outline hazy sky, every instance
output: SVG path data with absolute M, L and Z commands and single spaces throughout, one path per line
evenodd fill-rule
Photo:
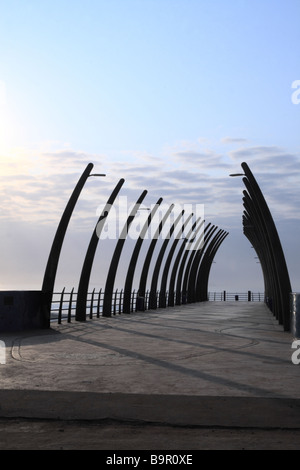
M 56 286 L 76 287 L 88 242 L 101 209 L 120 178 L 126 178 L 121 193 L 132 204 L 144 189 L 149 190 L 144 202 L 148 207 L 162 197 L 165 204 L 191 205 L 204 204 L 206 220 L 229 232 L 215 259 L 210 278 L 210 290 L 263 291 L 261 270 L 249 243 L 242 232 L 242 192 L 244 188 L 241 178 L 230 178 L 228 173 L 239 172 L 243 161 L 248 163 L 260 185 L 276 223 L 288 264 L 293 290 L 300 291 L 299 243 L 300 221 L 300 55 L 300 0 L 0 0 L 0 182 L 1 210 L 0 236 L 1 246 L 0 283 L 1 289 L 40 289 L 46 262 L 56 228 L 70 193 L 88 162 L 94 162 L 96 173 L 106 173 L 106 178 L 88 179 L 65 239 Z M 104 286 L 108 255 L 113 249 L 114 243 L 100 241 L 90 286 Z M 119 283 L 122 288 L 122 274 L 130 253 L 128 244 L 120 266 Z

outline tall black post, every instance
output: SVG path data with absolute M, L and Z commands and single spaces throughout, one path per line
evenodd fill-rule
M 182 286 L 182 297 L 184 302 L 189 302 L 190 304 L 191 300 L 188 296 L 189 281 L 191 278 L 191 270 L 194 262 L 197 257 L 197 255 L 201 254 L 203 250 L 203 246 L 197 247 L 201 244 L 202 246 L 205 242 L 205 238 L 208 236 L 206 232 L 210 233 L 211 229 L 213 231 L 215 226 L 210 227 L 210 224 L 206 225 L 204 231 L 199 238 L 194 248 L 194 250 L 190 250 L 191 252 L 185 269 L 183 281 Z
M 167 259 L 164 266 L 161 278 L 161 281 L 159 293 L 159 307 L 161 308 L 165 308 L 167 303 L 166 300 L 166 289 L 169 271 L 172 259 L 177 245 L 179 241 L 180 240 L 184 240 L 180 237 L 183 233 L 186 226 L 194 214 L 190 214 L 182 226 L 179 233 L 175 238 L 169 251 Z
M 130 214 L 129 215 L 120 235 L 119 239 L 115 248 L 109 269 L 106 281 L 103 303 L 103 316 L 107 317 L 111 316 L 112 300 L 113 293 L 114 283 L 119 262 L 122 251 L 128 232 L 130 226 L 133 221 L 136 214 L 140 205 L 148 192 L 145 189 L 138 199 Z
M 149 299 L 149 303 L 150 309 L 157 309 L 157 288 L 159 273 L 163 258 L 165 252 L 168 244 L 176 226 L 178 224 L 184 213 L 184 209 L 176 219 L 172 225 L 165 239 L 161 248 L 155 264 L 152 276 Z
M 174 306 L 175 302 L 174 298 L 175 294 L 175 282 L 176 278 L 180 265 L 183 254 L 187 243 L 191 244 L 194 240 L 197 232 L 201 227 L 195 230 L 197 223 L 201 220 L 200 216 L 194 223 L 191 228 L 187 235 L 183 240 L 182 244 L 178 251 L 172 269 L 170 278 L 169 287 L 168 306 Z
M 220 229 L 217 233 L 212 239 L 209 244 L 202 259 L 200 268 L 197 282 L 198 286 L 198 293 L 200 301 L 208 301 L 208 287 L 209 275 L 212 263 L 215 255 L 218 249 L 228 234 L 228 232 Z
M 256 208 L 259 213 L 259 226 L 256 226 L 256 230 L 263 232 L 266 240 L 266 250 L 270 259 L 272 260 L 271 273 L 278 288 L 278 290 L 272 292 L 273 298 L 273 302 L 276 302 L 280 323 L 282 323 L 285 331 L 290 331 L 290 311 L 289 298 L 291 290 L 291 285 L 288 271 L 282 247 L 274 221 L 268 206 L 260 188 L 249 167 L 244 161 L 241 165 L 245 174 L 244 182 Z
M 51 305 L 57 270 L 60 255 L 62 246 L 67 228 L 75 206 L 81 192 L 87 179 L 90 175 L 90 173 L 94 165 L 89 163 L 80 178 L 72 193 L 63 213 L 54 238 L 46 267 L 42 287 L 42 309 L 45 329 L 50 327 L 50 319 Z
M 138 257 L 144 238 L 154 216 L 163 199 L 161 197 L 157 202 L 153 208 L 146 221 L 141 231 L 136 243 L 129 263 L 126 277 L 125 281 L 123 301 L 123 313 L 131 313 L 131 301 L 132 287 L 134 275 Z
M 111 194 L 98 220 L 90 240 L 90 242 L 87 250 L 82 269 L 78 289 L 76 307 L 76 313 L 75 317 L 76 321 L 86 321 L 86 310 L 88 291 L 89 282 L 94 259 L 99 240 L 108 215 L 113 204 L 119 192 L 125 181 L 124 179 L 120 179 L 118 183 Z
M 201 233 L 199 239 L 193 244 L 191 249 L 187 249 L 184 254 L 179 267 L 176 283 L 175 300 L 176 305 L 181 305 L 181 303 L 186 301 L 185 297 L 183 300 L 183 292 L 185 286 L 182 285 L 184 284 L 183 279 L 187 270 L 186 265 L 187 261 L 189 263 L 190 258 L 194 256 L 194 252 L 197 247 L 203 236 L 203 233 Z M 197 230 L 197 234 L 200 229 L 201 229 L 204 224 L 205 221 L 203 220 Z M 206 224 L 205 231 L 210 226 L 210 222 L 207 226 Z M 184 293 L 185 296 L 187 294 L 185 293 Z
M 151 261 L 155 247 L 162 229 L 174 207 L 174 204 L 171 204 L 161 221 L 152 239 L 145 258 L 142 270 L 139 284 L 138 295 L 144 298 L 145 296 L 147 281 L 148 274 Z

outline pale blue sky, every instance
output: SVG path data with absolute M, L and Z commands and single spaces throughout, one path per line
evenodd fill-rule
M 81 219 L 89 218 L 93 227 L 96 208 L 105 201 L 119 178 L 125 177 L 127 195 L 146 188 L 154 201 L 162 196 L 169 202 L 204 203 L 209 220 L 231 232 L 222 249 L 212 283 L 217 290 L 225 284 L 259 288 L 262 282 L 255 266 L 249 267 L 249 281 L 240 279 L 240 253 L 246 253 L 248 244 L 241 232 L 241 201 L 243 188 L 241 182 L 228 178 L 230 172 L 240 170 L 240 162 L 247 161 L 260 183 L 281 231 L 295 290 L 300 289 L 300 277 L 294 254 L 299 252 L 299 178 L 300 144 L 299 140 L 300 106 L 292 103 L 292 83 L 300 78 L 299 40 L 300 0 L 55 0 L 0 0 L 0 144 L 2 216 L 1 244 L 8 263 L 2 264 L 1 285 L 22 288 L 22 280 L 32 287 L 39 288 L 52 236 L 69 193 L 88 161 L 94 161 L 96 169 L 109 175 L 100 188 L 94 184 L 82 197 L 92 202 L 82 208 Z M 66 254 L 80 247 L 82 255 L 77 255 L 79 270 L 87 241 L 79 237 L 65 246 Z M 33 243 L 39 251 L 39 261 L 32 261 L 30 281 L 27 274 L 29 256 L 28 243 Z M 223 269 L 223 265 L 232 266 L 231 284 Z M 18 240 L 18 259 L 11 264 L 15 252 L 13 239 Z M 234 261 L 235 248 L 239 254 Z M 74 221 L 74 238 L 77 229 Z M 48 227 L 45 235 L 42 227 Z

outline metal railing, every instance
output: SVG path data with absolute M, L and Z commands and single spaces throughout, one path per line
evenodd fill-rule
M 77 292 L 74 292 L 74 287 L 71 291 L 67 291 L 65 288 L 60 292 L 54 292 L 53 295 L 51 309 L 51 321 L 56 321 L 60 324 L 64 320 L 70 322 L 75 319 L 77 296 Z M 88 293 L 86 311 L 86 318 L 92 319 L 101 317 L 103 313 L 104 292 L 101 288 L 98 292 L 94 289 L 93 291 Z M 113 294 L 111 306 L 111 315 L 122 314 L 123 312 L 124 291 L 116 289 Z M 139 310 L 147 310 L 149 307 L 149 291 L 147 291 L 142 303 L 139 303 L 141 299 L 138 296 L 137 292 L 134 290 L 131 295 L 131 312 Z
M 223 292 L 209 292 L 208 295 L 208 300 L 211 301 L 243 301 L 260 302 L 264 302 L 265 298 L 265 294 L 260 292 L 256 293 L 251 291 L 245 292 L 238 292 L 232 293 L 234 292 L 221 291 Z
M 53 294 L 51 310 L 51 321 L 60 324 L 64 321 L 70 322 L 75 319 L 77 296 L 77 292 L 74 292 L 74 288 L 67 292 L 65 288 L 60 292 L 56 292 Z M 233 293 L 231 292 L 224 291 L 220 292 L 208 292 L 208 301 L 242 301 L 261 302 L 265 301 L 263 293 L 255 293 L 250 291 L 246 292 Z M 103 313 L 104 289 L 98 291 L 94 290 L 88 293 L 86 312 L 86 318 L 92 319 L 101 317 Z M 137 291 L 134 290 L 131 295 L 131 312 L 148 310 L 150 308 L 149 301 L 149 291 L 146 292 L 144 298 L 140 298 Z M 123 314 L 123 305 L 124 295 L 123 290 L 114 290 L 111 307 L 111 315 Z M 166 305 L 168 305 L 168 291 L 166 293 Z M 157 292 L 157 300 L 159 300 L 159 292 Z M 174 297 L 174 304 L 177 302 Z

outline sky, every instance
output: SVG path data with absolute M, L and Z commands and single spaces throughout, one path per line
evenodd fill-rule
M 106 177 L 89 179 L 83 189 L 66 234 L 57 274 L 56 289 L 77 287 L 82 265 L 91 234 L 100 213 L 114 187 L 121 178 L 126 179 L 120 194 L 130 207 L 145 188 L 148 192 L 143 205 L 148 208 L 162 196 L 165 207 L 175 203 L 177 209 L 188 209 L 204 204 L 205 221 L 230 232 L 217 253 L 210 275 L 209 290 L 239 292 L 250 290 L 262 292 L 264 288 L 260 264 L 242 230 L 242 192 L 245 188 L 241 178 L 230 178 L 228 174 L 240 172 L 242 162 L 247 162 L 259 183 L 275 221 L 286 258 L 293 291 L 300 291 L 299 251 L 300 209 L 300 89 L 299 28 L 300 0 L 0 0 L 0 238 L 1 242 L 0 289 L 5 290 L 40 289 L 51 244 L 63 210 L 77 181 L 89 162 L 94 163 L 94 173 L 105 173 Z M 100 240 L 91 277 L 91 287 L 104 287 L 106 275 L 115 240 Z M 132 248 L 130 240 L 124 245 L 115 286 L 121 288 Z M 141 224 L 148 211 L 140 211 L 137 217 Z M 120 209 L 119 220 L 125 220 Z M 145 253 L 145 242 L 139 265 Z

